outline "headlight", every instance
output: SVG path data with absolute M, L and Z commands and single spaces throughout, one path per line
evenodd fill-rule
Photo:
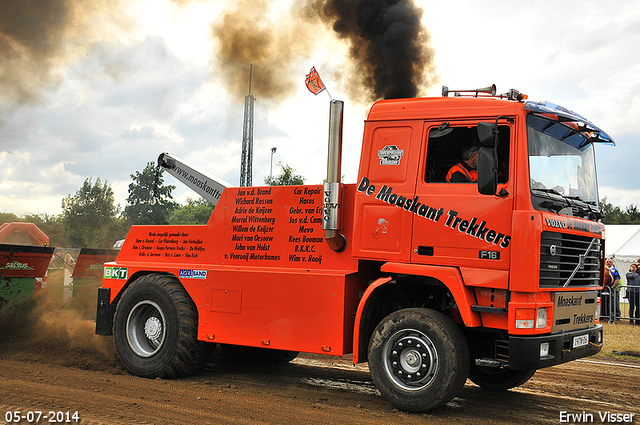
M 538 308 L 537 321 L 536 326 L 538 329 L 542 329 L 547 327 L 547 309 L 545 308 L 540 308 L 539 310 Z

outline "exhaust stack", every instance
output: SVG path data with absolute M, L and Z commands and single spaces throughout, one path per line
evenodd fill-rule
M 330 104 L 329 132 L 328 145 L 327 179 L 324 184 L 323 209 L 323 229 L 325 232 L 325 239 L 331 249 L 337 252 L 342 252 L 346 247 L 346 238 L 339 232 L 341 225 L 341 199 L 340 186 L 341 174 L 342 140 L 343 114 L 344 102 L 339 100 L 332 100 Z

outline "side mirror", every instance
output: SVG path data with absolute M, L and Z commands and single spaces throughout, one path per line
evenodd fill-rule
M 482 194 L 487 195 L 495 195 L 497 190 L 497 166 L 495 156 L 495 149 L 491 147 L 482 147 L 478 153 L 477 178 L 478 191 Z
M 498 134 L 497 130 L 497 126 L 495 123 L 479 122 L 477 129 L 478 137 L 481 144 L 485 147 L 495 147 Z

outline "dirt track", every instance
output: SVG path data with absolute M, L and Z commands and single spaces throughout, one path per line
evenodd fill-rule
M 348 359 L 303 354 L 289 364 L 274 366 L 259 366 L 236 363 L 216 357 L 201 375 L 177 380 L 151 380 L 134 377 L 125 372 L 117 359 L 111 338 L 93 335 L 92 321 L 79 319 L 70 311 L 47 312 L 36 319 L 0 323 L 0 412 L 3 421 L 7 411 L 42 411 L 46 416 L 49 411 L 78 412 L 82 424 L 122 424 L 139 423 L 162 424 L 305 424 L 402 424 L 447 423 L 483 424 L 561 423 L 561 412 L 593 415 L 593 423 L 602 423 L 598 413 L 634 414 L 633 423 L 640 423 L 640 408 L 636 400 L 640 392 L 640 362 L 619 362 L 600 357 L 541 370 L 523 387 L 504 393 L 487 392 L 468 382 L 461 394 L 442 408 L 423 414 L 411 414 L 398 411 L 378 395 L 370 379 L 366 365 L 354 367 Z

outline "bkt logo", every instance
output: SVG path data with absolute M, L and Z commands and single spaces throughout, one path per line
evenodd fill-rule
M 179 278 L 185 278 L 202 279 L 206 279 L 207 275 L 207 271 L 205 270 L 180 270 L 179 274 Z
M 109 266 L 104 268 L 104 276 L 103 274 L 104 279 L 127 279 L 128 271 L 129 270 L 125 267 L 113 267 Z

